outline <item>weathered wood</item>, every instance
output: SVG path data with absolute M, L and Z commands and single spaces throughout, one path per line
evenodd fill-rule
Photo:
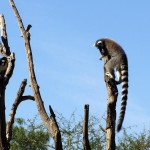
M 52 120 L 51 126 L 52 130 L 54 133 L 52 133 L 56 136 L 53 137 L 55 142 L 55 150 L 60 150 L 60 148 L 62 148 L 61 136 L 58 124 L 57 123 L 55 116 L 55 114 L 51 106 L 49 106 L 50 115 L 50 119 Z
M 7 67 L 5 71 L 0 73 L 1 78 L 0 79 L 0 149 L 7 150 L 9 150 L 10 146 L 10 144 L 7 140 L 6 135 L 6 127 L 5 110 L 5 93 L 6 85 L 8 84 L 9 80 L 13 73 L 14 68 L 14 64 L 15 60 L 14 53 L 11 53 L 10 50 L 8 43 L 8 39 L 7 36 L 5 20 L 3 15 L 1 13 L 0 16 L 0 25 L 1 35 L 2 43 L 0 45 L 0 53 L 3 57 L 7 58 L 6 64 L 7 62 Z
M 84 150 L 91 150 L 91 149 L 88 136 L 88 126 L 89 112 L 89 105 L 85 105 L 84 108 L 84 117 L 83 130 L 83 144 Z
M 1 33 L 1 38 L 3 43 L 3 47 L 2 52 L 3 56 L 9 56 L 11 54 L 10 49 L 8 44 L 8 40 L 7 36 L 6 27 L 4 16 L 3 14 L 0 14 L 0 19 Z
M 8 41 L 6 29 L 5 19 L 3 14 L 0 14 L 0 24 L 1 34 L 2 44 L 0 44 L 0 53 L 2 56 L 7 58 L 7 62 L 8 64 L 7 69 L 4 76 L 4 80 L 3 78 L 5 86 L 7 85 L 13 73 L 14 68 L 15 64 L 15 54 L 10 52 L 10 48 L 8 44 Z

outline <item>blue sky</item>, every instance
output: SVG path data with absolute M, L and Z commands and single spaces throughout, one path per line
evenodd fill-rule
M 48 105 L 52 105 L 53 109 L 58 112 L 63 114 L 67 119 L 75 109 L 76 111 L 76 116 L 83 116 L 83 109 L 85 104 L 90 104 L 90 113 L 100 117 L 105 113 L 107 102 L 107 96 L 106 89 L 103 77 L 103 62 L 98 60 L 100 55 L 97 49 L 93 47 L 93 44 L 97 39 L 105 37 L 111 38 L 118 42 L 125 50 L 129 61 L 129 92 L 127 110 L 124 123 L 124 127 L 138 125 L 137 129 L 150 128 L 150 120 L 149 116 L 150 112 L 149 105 L 150 107 L 149 85 L 150 69 L 150 45 L 150 0 L 140 1 L 133 0 L 119 1 L 107 1 L 98 0 L 90 1 L 81 0 L 71 1 L 56 1 L 48 0 L 42 1 L 40 0 L 36 1 L 24 0 L 26 1 L 14 0 L 22 18 L 24 25 L 26 26 L 30 23 L 34 27 L 30 30 L 31 34 L 31 42 L 34 60 L 35 70 L 40 88 L 42 97 L 46 108 L 48 111 Z M 28 71 L 26 61 L 26 57 L 23 39 L 20 36 L 21 34 L 15 17 L 9 4 L 9 0 L 0 0 L 0 13 L 4 13 L 6 22 L 9 44 L 12 52 L 15 52 L 16 58 L 16 64 L 13 76 L 11 79 L 6 91 L 6 108 L 7 118 L 12 105 L 21 82 L 26 77 L 29 85 Z M 16 117 L 31 118 L 37 114 L 37 109 L 34 102 L 26 101 L 19 106 Z M 117 114 L 119 114 L 121 96 L 119 95 L 117 105 Z M 27 85 L 25 94 L 32 94 L 31 88 Z M 120 85 L 119 90 L 121 91 Z

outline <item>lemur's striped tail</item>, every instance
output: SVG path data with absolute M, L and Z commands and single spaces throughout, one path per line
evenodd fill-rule
M 122 88 L 122 100 L 121 105 L 120 114 L 117 127 L 117 131 L 119 132 L 121 130 L 123 122 L 125 115 L 126 108 L 127 102 L 128 87 L 128 66 L 126 65 L 122 65 L 121 68 L 121 74 Z

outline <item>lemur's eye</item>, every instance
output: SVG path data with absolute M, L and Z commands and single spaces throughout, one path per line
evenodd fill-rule
M 97 44 L 98 46 L 102 46 L 103 45 L 102 41 L 98 41 Z

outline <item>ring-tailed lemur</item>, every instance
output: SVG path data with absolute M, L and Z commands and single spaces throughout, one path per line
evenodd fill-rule
M 97 40 L 94 46 L 98 48 L 99 49 L 102 56 L 100 59 L 104 58 L 104 57 L 109 55 L 110 56 L 110 60 L 107 62 L 106 62 L 104 66 L 106 70 L 106 75 L 107 75 L 111 78 L 115 79 L 114 69 L 116 69 L 116 73 L 118 77 L 118 81 L 116 81 L 116 84 L 118 84 L 122 83 L 122 98 L 120 114 L 117 127 L 117 129 L 118 133 L 121 129 L 123 122 L 124 119 L 127 102 L 128 86 L 128 62 L 127 57 L 124 51 L 121 46 L 114 41 L 110 39 L 106 38 L 101 39 Z

